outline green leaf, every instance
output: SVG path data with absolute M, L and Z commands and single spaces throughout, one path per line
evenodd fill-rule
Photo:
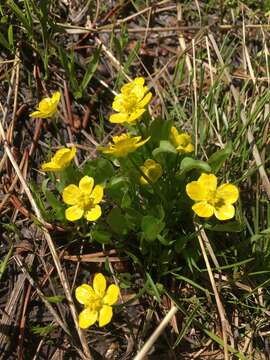
M 214 225 L 210 224 L 206 224 L 205 227 L 206 228 L 213 231 L 222 232 L 240 232 L 244 229 L 244 225 L 239 223 L 235 221 L 231 221 L 223 224 L 216 224 Z
M 11 48 L 14 48 L 14 41 L 13 30 L 13 26 L 11 25 L 9 25 L 8 32 L 8 41 Z
M 160 233 L 164 228 L 165 227 L 165 223 L 153 216 L 149 215 L 142 217 L 141 227 L 142 231 L 143 231 L 145 239 L 148 241 L 154 241 Z
M 139 50 L 141 46 L 141 42 L 138 41 L 135 45 L 131 52 L 129 53 L 128 58 L 125 64 L 124 65 L 124 71 L 125 73 L 129 71 L 128 70 L 131 65 L 133 61 L 138 55 Z
M 123 235 L 127 234 L 129 229 L 128 226 L 128 224 L 125 218 L 122 214 L 120 209 L 118 208 L 113 208 L 107 217 L 107 222 L 113 231 L 118 234 Z
M 224 347 L 224 343 L 223 339 L 222 339 L 211 331 L 207 330 L 208 329 L 203 329 L 204 332 L 217 343 L 223 347 Z M 246 357 L 231 346 L 229 344 L 228 348 L 229 352 L 233 354 L 237 357 L 242 360 L 248 360 L 248 358 Z
M 165 140 L 161 140 L 160 143 L 159 147 L 153 150 L 152 154 L 155 159 L 159 160 L 161 159 L 163 155 L 170 154 L 176 155 L 177 153 L 176 149 L 175 148 L 169 141 Z
M 95 51 L 93 55 L 93 56 L 89 62 L 88 68 L 85 74 L 84 75 L 80 88 L 83 90 L 85 90 L 93 76 L 95 72 L 96 71 L 100 56 L 101 48 L 101 44 Z
M 205 162 L 200 160 L 196 160 L 192 158 L 188 157 L 186 157 L 181 161 L 180 168 L 181 174 L 191 171 L 191 170 L 195 169 L 206 172 L 211 172 L 211 167 Z
M 114 174 L 114 168 L 112 164 L 109 160 L 105 159 L 98 159 L 96 160 L 88 161 L 85 165 L 83 171 L 84 174 L 90 176 L 94 178 L 96 184 L 101 184 L 105 183 L 105 181 L 111 178 Z
M 62 302 L 65 298 L 65 296 L 61 295 L 57 295 L 53 296 L 46 296 L 44 297 L 48 302 L 53 303 L 58 303 Z
M 147 281 L 150 286 L 152 291 L 151 290 L 151 294 L 152 296 L 154 294 L 158 303 L 162 302 L 161 301 L 161 300 L 158 288 L 152 279 L 152 278 L 148 272 L 146 272 Z M 153 291 L 153 294 L 152 293 Z
M 29 24 L 27 17 L 21 9 L 15 4 L 13 0 L 7 0 L 7 5 L 9 6 L 16 16 L 23 24 L 26 29 L 27 29 L 28 33 L 32 34 L 33 32 L 31 24 Z
M 44 337 L 48 335 L 56 329 L 56 326 L 51 324 L 50 324 L 46 326 L 42 326 L 36 325 L 38 326 L 33 326 L 31 329 L 32 332 L 37 335 L 44 336 Z
M 220 150 L 219 150 L 213 154 L 212 154 L 208 160 L 208 163 L 211 167 L 213 173 L 217 173 L 229 156 L 231 155 L 232 151 L 232 144 L 230 141 L 225 148 Z
M 107 189 L 107 195 L 109 196 L 120 205 L 121 205 L 123 197 L 125 196 L 125 194 L 129 192 L 129 184 L 125 178 L 123 177 L 116 177 L 112 178 Z
M 64 220 L 65 218 L 64 214 L 65 208 L 63 202 L 58 199 L 57 198 L 52 192 L 51 190 L 47 188 L 47 187 L 49 180 L 50 179 L 46 179 L 42 182 L 42 186 L 41 186 L 43 194 L 44 194 L 49 204 L 52 208 L 54 213 L 55 218 L 60 221 Z
M 154 141 L 158 143 L 162 140 L 166 140 L 169 138 L 170 130 L 173 122 L 164 120 L 162 117 L 158 117 L 152 121 L 149 128 L 149 136 L 151 136 L 151 141 Z
M 0 33 L 0 45 L 1 43 L 3 47 L 4 46 L 7 50 L 10 50 L 10 45 L 8 41 L 6 39 L 2 33 L 1 31 Z
M 3 260 L 1 261 L 0 266 L 0 280 L 1 280 L 6 268 L 8 264 L 8 262 L 12 254 L 13 250 L 13 245 L 11 245 L 9 249 L 7 254 L 5 256 Z
M 100 228 L 95 228 L 91 233 L 94 240 L 101 244 L 107 244 L 111 243 L 111 233 L 107 231 Z
M 60 221 L 63 221 L 65 218 L 65 207 L 62 201 L 59 200 L 51 191 L 47 190 L 46 189 L 45 195 L 48 202 L 52 208 L 56 219 Z
M 197 305 L 193 310 L 184 323 L 184 325 L 181 330 L 181 331 L 175 342 L 173 346 L 173 349 L 175 349 L 180 342 L 187 333 L 192 322 L 200 307 L 200 305 Z
M 209 294 L 213 295 L 213 293 L 208 290 L 209 289 L 203 287 L 194 281 L 186 277 L 172 272 L 171 274 L 177 279 L 180 280 L 185 281 L 185 282 L 202 291 L 205 293 L 206 297 L 209 297 Z
M 109 160 L 105 159 L 99 159 L 97 162 L 96 172 L 95 175 L 95 179 L 96 183 L 103 183 L 107 180 L 111 178 L 114 174 L 114 168 L 112 164 Z

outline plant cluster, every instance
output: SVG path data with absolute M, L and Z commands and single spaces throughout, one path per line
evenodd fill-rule
M 114 136 L 109 144 L 97 147 L 97 158 L 87 162 L 81 168 L 74 165 L 73 160 L 76 155 L 76 148 L 62 148 L 53 155 L 50 161 L 42 165 L 42 170 L 48 172 L 50 177 L 43 182 L 44 193 L 53 209 L 56 218 L 63 226 L 73 222 L 72 232 L 82 232 L 89 241 L 108 246 L 112 244 L 120 251 L 126 252 L 134 262 L 141 264 L 149 274 L 150 279 L 154 276 L 157 282 L 166 274 L 179 267 L 179 259 L 184 259 L 192 269 L 199 257 L 199 252 L 196 246 L 196 225 L 209 228 L 215 227 L 218 221 L 225 221 L 224 231 L 235 215 L 235 205 L 239 196 L 238 188 L 234 184 L 227 183 L 217 186 L 218 180 L 215 174 L 221 167 L 226 158 L 226 152 L 222 150 L 212 155 L 207 163 L 196 158 L 192 136 L 178 129 L 172 121 L 166 121 L 159 117 L 153 118 L 146 109 L 152 97 L 143 77 L 139 77 L 122 87 L 119 95 L 115 96 L 112 107 L 116 112 L 109 117 L 110 123 L 123 125 L 121 132 Z M 87 328 L 98 320 L 101 327 L 112 319 L 112 305 L 117 301 L 119 290 L 117 286 L 111 284 L 105 294 L 106 282 L 102 274 L 95 275 L 93 288 L 86 284 L 79 286 L 76 291 L 76 299 L 86 307 L 80 315 L 80 327 Z M 32 116 L 44 118 L 54 115 L 60 98 L 57 91 L 51 98 L 43 99 Z M 190 246 L 194 247 L 193 252 L 189 251 Z

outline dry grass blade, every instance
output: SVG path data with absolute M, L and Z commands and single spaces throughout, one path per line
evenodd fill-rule
M 176 313 L 178 311 L 177 307 L 173 306 L 168 313 L 161 322 L 154 332 L 147 341 L 139 352 L 135 357 L 134 360 L 141 360 L 145 358 L 148 352 L 159 337 L 165 328 Z
M 227 331 L 228 329 L 228 322 L 226 318 L 225 311 L 221 301 L 219 295 L 215 282 L 211 267 L 208 258 L 201 233 L 200 232 L 200 228 L 196 225 L 196 229 L 198 233 L 198 238 L 199 242 L 207 269 L 209 277 L 214 294 L 220 318 L 222 329 L 222 333 L 224 345 L 224 358 L 225 360 L 229 360 L 228 343 Z
M 32 286 L 36 291 L 39 296 L 44 303 L 45 305 L 54 317 L 55 320 L 62 329 L 69 335 L 70 335 L 70 333 L 67 327 L 60 318 L 56 312 L 53 308 L 49 301 L 47 301 L 44 295 L 33 279 L 27 271 L 21 260 L 18 256 L 14 256 L 14 259 L 17 264 L 25 275 L 27 279 Z
M 7 106 L 3 112 L 4 116 L 0 125 L 0 136 L 4 144 L 4 149 L 20 181 L 24 191 L 27 196 L 36 216 L 42 227 L 41 227 L 45 238 L 49 248 L 54 262 L 62 285 L 65 293 L 75 325 L 77 331 L 85 354 L 88 359 L 92 359 L 88 345 L 85 337 L 79 326 L 78 321 L 77 313 L 73 301 L 69 285 L 63 270 L 57 253 L 52 239 L 48 231 L 45 227 L 45 222 L 36 203 L 19 167 L 11 151 L 7 141 L 2 123 L 5 123 L 8 112 L 9 101 L 7 102 Z M 13 77 L 13 81 L 11 81 L 9 94 L 11 94 L 13 88 L 14 82 L 14 75 Z M 16 61 L 20 61 L 18 57 Z

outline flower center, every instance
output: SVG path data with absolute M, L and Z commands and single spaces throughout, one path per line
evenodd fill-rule
M 97 295 L 92 298 L 90 303 L 89 306 L 90 307 L 92 311 L 99 311 L 101 309 L 102 305 L 102 298 Z
M 80 207 L 84 209 L 84 210 L 88 210 L 93 207 L 93 200 L 90 196 L 90 195 L 85 193 L 81 193 L 79 197 L 78 203 Z
M 209 194 L 209 198 L 208 202 L 213 206 L 216 208 L 219 208 L 225 205 L 225 203 L 224 199 L 221 198 L 217 196 L 217 192 L 215 191 L 210 191 Z
M 132 94 L 127 95 L 129 96 L 123 96 L 123 106 L 125 110 L 125 112 L 130 113 L 134 111 L 135 111 L 136 107 L 138 101 L 136 96 Z

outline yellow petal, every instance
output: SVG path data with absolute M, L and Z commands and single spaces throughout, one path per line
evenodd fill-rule
M 140 183 L 143 185 L 148 185 L 149 183 L 142 175 L 140 178 Z
M 118 113 L 116 114 L 112 114 L 109 119 L 110 122 L 113 123 L 124 123 L 128 121 L 129 117 L 127 113 Z
M 52 162 L 45 163 L 41 165 L 42 170 L 45 171 L 61 171 L 61 167 L 58 164 L 51 161 Z
M 102 327 L 106 325 L 111 321 L 113 313 L 112 311 L 112 307 L 107 305 L 103 305 L 99 313 L 99 327 Z
M 95 292 L 102 298 L 103 298 L 105 293 L 106 287 L 106 280 L 102 273 L 99 273 L 95 275 L 93 282 L 93 287 Z
M 53 162 L 55 162 L 59 164 L 59 166 L 63 168 L 63 169 L 68 166 L 71 161 L 74 157 L 76 153 L 76 148 L 74 147 L 70 149 L 68 148 L 63 148 L 57 151 L 51 160 Z
M 119 291 L 120 293 L 119 287 L 113 284 L 109 286 L 103 299 L 104 304 L 111 305 L 112 305 L 117 302 L 119 295 Z
M 147 142 L 148 142 L 151 137 L 150 136 L 144 140 L 141 141 L 136 143 L 136 148 L 137 148 L 143 145 Z M 142 137 L 135 137 L 139 139 Z
M 123 134 L 115 136 L 112 137 L 112 140 L 114 144 L 116 144 L 123 141 L 131 138 L 131 137 L 130 133 L 123 133 Z M 138 137 L 138 139 L 141 139 L 141 137 Z
M 101 208 L 99 205 L 95 205 L 94 207 L 89 210 L 85 212 L 85 218 L 89 221 L 95 221 L 100 217 L 102 213 Z
M 46 118 L 47 116 L 47 115 L 39 111 L 35 111 L 33 112 L 28 116 L 35 118 Z
M 79 324 L 80 328 L 85 329 L 89 327 L 94 324 L 97 320 L 98 316 L 98 312 L 96 311 L 94 311 L 89 308 L 85 308 L 79 315 Z
M 186 185 L 186 192 L 189 197 L 193 200 L 195 201 L 199 201 L 206 200 L 207 198 L 207 192 L 201 185 L 198 181 L 192 181 Z
M 41 112 L 46 113 L 48 113 L 50 110 L 51 99 L 49 97 L 42 99 L 39 103 L 38 108 Z
M 206 202 L 202 201 L 197 203 L 192 206 L 193 211 L 200 217 L 204 217 L 206 218 L 211 217 L 214 213 L 214 207 Z
M 83 284 L 75 289 L 75 296 L 78 302 L 86 306 L 90 304 L 91 302 L 91 297 L 92 299 L 95 295 L 93 288 L 89 285 L 87 284 Z
M 133 122 L 141 116 L 146 110 L 147 109 L 137 109 L 131 113 L 128 119 L 129 124 L 130 123 Z
M 198 182 L 202 187 L 203 188 L 208 191 L 215 191 L 217 187 L 217 177 L 213 174 L 208 174 L 204 173 L 199 177 Z
M 231 184 L 224 184 L 220 186 L 219 186 L 216 193 L 216 197 L 222 199 L 223 199 L 226 204 L 231 204 L 235 203 L 238 199 L 239 195 L 239 191 L 237 187 L 235 185 Z
M 152 97 L 152 93 L 150 92 L 148 93 L 147 93 L 145 97 L 139 102 L 138 107 L 145 107 L 150 101 Z
M 70 207 L 65 210 L 65 215 L 66 219 L 70 221 L 74 221 L 78 220 L 83 216 L 84 210 L 79 207 L 80 206 L 75 205 L 71 207 Z
M 188 153 L 189 153 L 194 151 L 194 145 L 191 143 L 189 144 L 185 147 L 185 152 Z
M 148 168 L 152 166 L 156 166 L 154 165 L 159 164 L 157 162 L 151 159 L 147 159 L 146 161 L 145 159 L 144 166 L 144 167 Z
M 139 86 L 143 86 L 145 81 L 146 80 L 142 77 L 137 77 L 134 79 L 134 83 Z
M 182 133 L 178 135 L 177 138 L 179 144 L 183 144 L 184 145 L 192 142 L 191 136 L 189 134 L 185 133 Z
M 108 147 L 99 146 L 98 145 L 97 150 L 104 153 L 109 153 L 107 154 L 113 153 L 113 151 L 111 147 L 107 146 Z
M 171 128 L 171 139 L 175 147 L 176 146 L 178 145 L 177 140 L 178 134 L 179 136 L 177 128 L 173 126 Z
M 90 195 L 92 191 L 94 184 L 94 180 L 93 178 L 86 175 L 80 180 L 79 185 L 79 189 L 84 193 L 88 195 Z
M 63 200 L 66 204 L 70 205 L 74 205 L 78 203 L 78 198 L 80 197 L 81 193 L 80 189 L 75 185 L 73 184 L 69 185 L 63 190 Z
M 53 102 L 58 104 L 59 100 L 60 100 L 61 94 L 59 91 L 57 91 L 53 93 L 52 98 L 51 98 Z
M 226 204 L 218 208 L 215 208 L 214 213 L 218 220 L 227 220 L 233 218 L 235 214 L 235 210 L 234 206 L 230 204 Z
M 95 199 L 94 200 L 93 203 L 96 204 L 100 203 L 103 197 L 103 192 L 104 194 L 103 187 L 100 185 L 96 185 L 93 190 L 91 194 L 91 198 Z

